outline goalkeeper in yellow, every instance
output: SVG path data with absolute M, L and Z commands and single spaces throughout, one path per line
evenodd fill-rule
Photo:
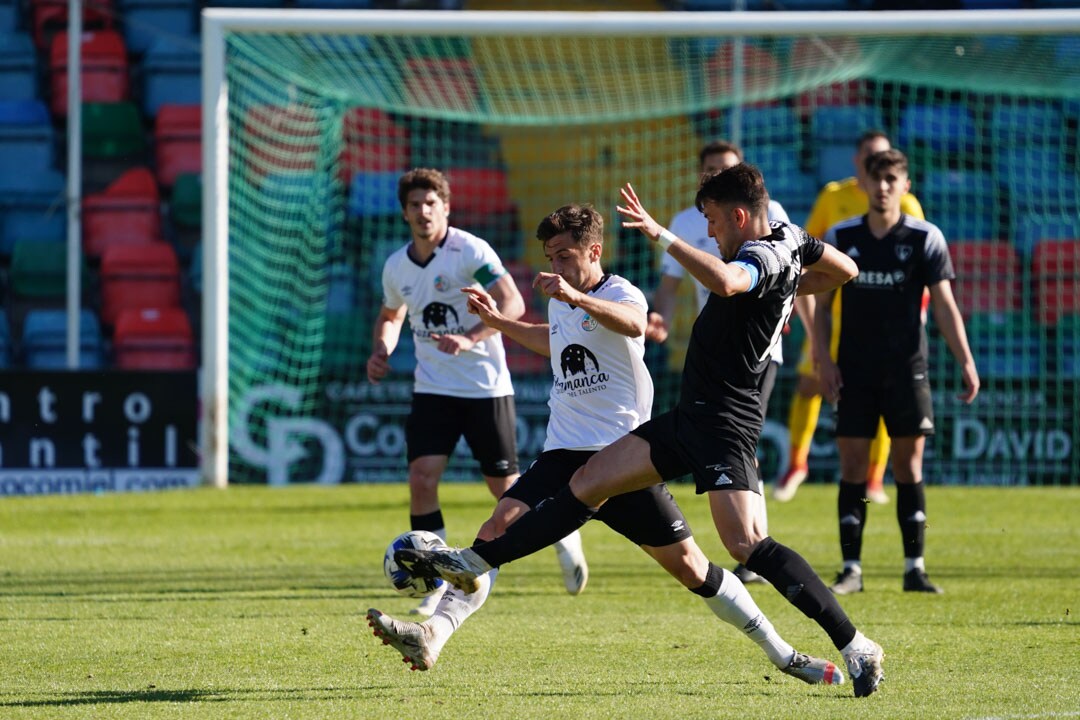
M 811 328 L 807 328 L 807 335 L 797 369 L 798 383 L 789 413 L 790 450 L 789 469 L 773 490 L 773 498 L 782 503 L 793 498 L 798 487 L 807 477 L 810 446 L 818 420 L 821 402 L 820 387 L 812 351 Z M 848 218 L 865 214 L 868 210 L 868 199 L 859 182 L 864 172 L 864 160 L 871 155 L 892 148 L 888 137 L 881 130 L 868 130 L 859 136 L 853 160 L 856 176 L 828 183 L 819 193 L 804 227 L 810 235 L 820 238 L 834 225 Z M 884 423 L 879 419 L 878 432 L 871 445 L 867 484 L 867 497 L 876 503 L 887 503 L 888 498 L 883 489 L 883 477 L 889 460 L 890 442 Z M 924 220 L 923 210 L 914 195 L 907 193 L 901 199 L 901 209 L 904 214 Z M 835 361 L 838 349 L 840 316 L 840 302 L 834 302 L 830 353 Z M 804 304 L 799 313 L 801 318 L 813 318 L 814 296 L 802 296 L 798 301 Z

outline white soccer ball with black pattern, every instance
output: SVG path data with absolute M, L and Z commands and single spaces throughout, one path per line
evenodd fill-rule
M 398 535 L 388 546 L 384 556 L 384 572 L 391 585 L 401 594 L 414 598 L 421 598 L 429 596 L 436 592 L 445 582 L 441 579 L 431 579 L 415 577 L 407 570 L 396 563 L 394 555 L 397 550 L 406 549 L 428 550 L 438 547 L 446 547 L 446 543 L 437 535 L 429 531 L 413 530 Z

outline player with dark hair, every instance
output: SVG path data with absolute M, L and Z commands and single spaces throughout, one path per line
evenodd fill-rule
M 922 315 L 922 296 L 928 287 L 935 318 L 948 347 L 960 365 L 965 391 L 958 397 L 968 404 L 977 396 L 980 381 L 950 284 L 955 275 L 945 240 L 938 226 L 902 213 L 901 199 L 910 189 L 907 158 L 895 149 L 876 153 L 866 158 L 863 187 L 869 198 L 868 214 L 836 224 L 826 234 L 825 241 L 846 255 L 859 259 L 860 275 L 841 290 L 842 312 L 837 362 L 831 360 L 824 339 L 830 337 L 834 290 L 819 295 L 816 335 L 823 396 L 837 405 L 837 440 L 842 474 L 838 502 L 839 530 L 844 566 L 831 590 L 839 595 L 863 590 L 860 556 L 867 509 L 865 480 L 871 442 L 882 416 L 892 439 L 892 462 L 897 490 L 897 513 L 905 555 L 904 591 L 941 593 L 927 577 L 923 556 L 925 540 L 926 506 L 922 472 L 925 437 L 934 433 L 926 335 Z
M 373 350 L 367 362 L 367 378 L 376 384 L 390 372 L 389 357 L 397 345 L 407 313 L 416 347 L 415 383 L 411 410 L 405 428 L 407 450 L 411 529 L 433 531 L 445 540 L 446 531 L 438 497 L 438 483 L 461 436 L 465 436 L 491 493 L 498 499 L 517 478 L 516 415 L 512 385 L 501 336 L 483 323 L 468 323 L 467 303 L 459 288 L 472 285 L 486 289 L 507 317 L 519 318 L 526 310 L 519 291 L 491 246 L 482 239 L 449 225 L 450 185 L 444 175 L 436 169 L 417 168 L 399 177 L 398 197 L 413 240 L 387 258 L 382 273 L 384 299 L 373 329 Z M 570 536 L 557 548 L 568 592 L 575 594 L 583 588 L 588 574 L 578 536 Z M 435 595 L 424 600 L 417 612 L 429 615 L 438 599 Z
M 797 369 L 798 381 L 795 394 L 792 398 L 788 421 L 791 440 L 788 470 L 773 489 L 773 499 L 783 502 L 791 499 L 808 474 L 809 453 L 821 406 L 821 395 L 813 353 L 814 297 L 803 297 L 796 306 L 807 333 Z M 875 129 L 863 132 L 856 141 L 853 159 L 855 176 L 828 183 L 817 196 L 805 226 L 807 232 L 820 239 L 835 223 L 867 213 L 868 201 L 862 186 L 865 159 L 870 155 L 891 147 L 888 137 L 884 132 Z M 867 498 L 878 503 L 888 503 L 888 497 L 884 491 L 883 482 L 889 456 L 889 438 L 883 422 L 879 424 L 873 443 L 867 473 Z M 918 219 L 924 218 L 921 206 L 913 194 L 907 193 L 900 199 L 905 214 Z M 833 334 L 828 347 L 835 361 L 838 339 L 840 303 L 834 303 Z
M 540 222 L 537 233 L 553 271 L 539 273 L 534 284 L 548 297 L 548 322 L 535 324 L 504 317 L 489 294 L 477 288 L 467 288 L 470 312 L 477 314 L 482 321 L 538 353 L 550 357 L 554 380 L 549 398 L 550 415 L 543 453 L 504 495 L 477 535 L 480 541 L 491 540 L 569 483 L 571 476 L 599 450 L 649 419 L 654 389 L 644 361 L 645 298 L 640 290 L 621 277 L 604 273 L 600 263 L 603 247 L 603 217 L 588 205 L 568 205 L 559 209 Z M 754 640 L 781 671 L 812 684 L 841 684 L 845 678 L 833 663 L 798 653 L 777 634 L 737 577 L 710 563 L 696 543 L 682 513 L 663 482 L 610 499 L 595 516 L 639 546 L 693 593 L 699 594 L 713 613 Z M 478 577 L 478 588 L 468 595 L 455 588 L 446 591 L 430 620 L 420 623 L 399 621 L 372 608 L 367 615 L 376 635 L 398 650 L 415 671 L 431 669 L 450 636 L 485 602 L 499 569 L 495 568 Z
M 740 164 L 703 180 L 694 203 L 707 217 L 710 230 L 720 249 L 721 259 L 695 249 L 658 224 L 643 207 L 629 183 L 622 191 L 624 227 L 636 228 L 670 254 L 713 293 L 694 325 L 684 366 L 679 404 L 672 410 L 645 423 L 594 455 L 573 477 L 569 486 L 512 525 L 503 536 L 467 549 L 397 553 L 396 560 L 419 576 L 441 577 L 468 591 L 476 587 L 478 575 L 542 548 L 588 521 L 609 498 L 692 472 L 699 493 L 707 494 L 717 532 L 731 556 L 762 576 L 803 613 L 818 623 L 840 651 L 853 678 L 856 697 L 874 693 L 882 678 L 883 649 L 857 630 L 826 586 L 799 554 L 762 533 L 758 519 L 756 447 L 763 421 L 759 398 L 761 379 L 771 351 L 791 313 L 796 293 L 816 293 L 836 288 L 858 274 L 854 261 L 794 226 L 767 220 L 768 195 L 761 173 L 751 165 Z

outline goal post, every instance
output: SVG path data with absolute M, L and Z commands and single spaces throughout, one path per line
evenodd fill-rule
M 632 180 L 662 222 L 692 201 L 697 150 L 720 136 L 740 139 L 748 160 L 762 167 L 772 195 L 801 224 L 822 182 L 850 174 L 851 146 L 858 131 L 881 126 L 912 159 L 915 194 L 950 242 L 1005 256 L 1002 275 L 991 275 L 976 252 L 970 261 L 980 280 L 957 279 L 958 295 L 972 303 L 969 328 L 996 406 L 969 415 L 951 406 L 938 453 L 946 481 L 975 482 L 980 472 L 1000 483 L 1066 482 L 1080 473 L 1077 391 L 1080 362 L 1070 344 L 1080 325 L 1073 276 L 1046 272 L 1071 261 L 1043 251 L 1047 241 L 1080 241 L 1080 156 L 1080 10 L 880 12 L 562 12 L 263 10 L 214 8 L 203 10 L 203 143 L 202 464 L 206 483 L 404 479 L 400 433 L 393 432 L 412 384 L 404 345 L 394 381 L 378 392 L 366 386 L 363 367 L 379 302 L 378 277 L 386 252 L 409 239 L 392 190 L 395 176 L 417 164 L 440 166 L 451 177 L 451 221 L 486 238 L 519 275 L 538 270 L 543 260 L 531 231 L 543 214 L 566 202 L 593 202 L 606 218 L 605 264 L 650 291 L 656 285 L 656 255 L 619 228 L 614 209 L 619 185 Z M 659 398 L 672 398 L 692 312 L 692 297 L 685 286 L 671 341 L 650 356 Z M 519 438 L 539 433 L 549 376 L 523 353 L 510 352 L 520 405 L 539 408 L 519 424 Z M 770 432 L 777 446 L 797 362 L 798 340 L 785 340 L 788 361 Z M 952 360 L 938 337 L 931 349 L 938 398 L 956 384 Z

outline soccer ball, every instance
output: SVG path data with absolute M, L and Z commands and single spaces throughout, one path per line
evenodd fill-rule
M 421 598 L 429 596 L 436 592 L 445 582 L 441 579 L 431 579 L 415 577 L 407 570 L 396 563 L 394 555 L 397 550 L 406 549 L 428 550 L 438 547 L 446 547 L 446 543 L 436 533 L 420 530 L 412 530 L 397 536 L 387 547 L 384 557 L 384 572 L 391 585 L 401 594 L 414 598 Z

